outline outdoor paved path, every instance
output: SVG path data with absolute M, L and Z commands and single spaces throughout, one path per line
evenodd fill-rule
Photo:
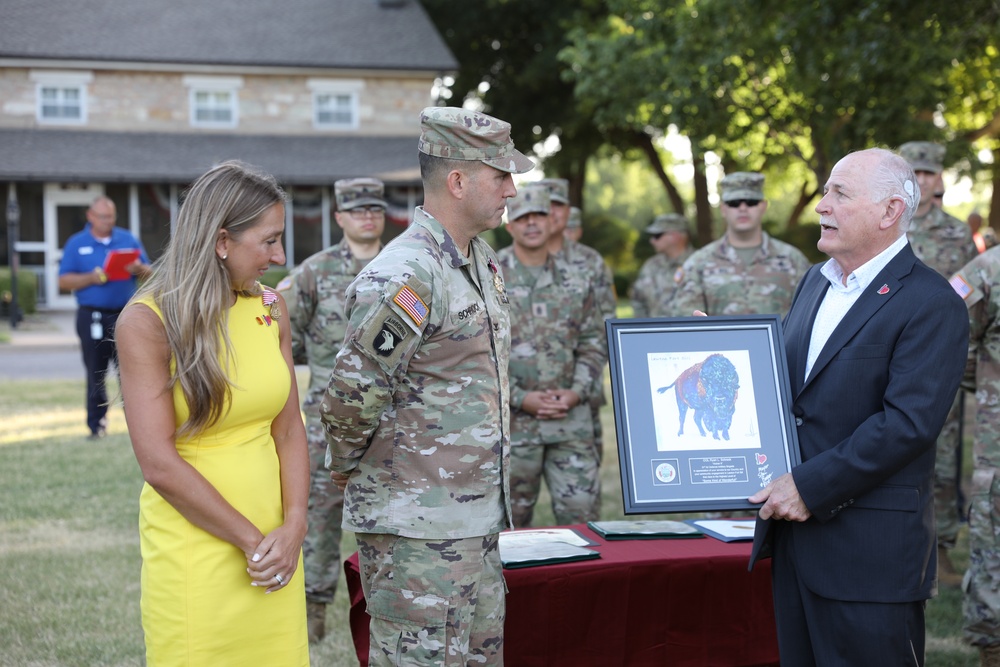
M 10 336 L 10 342 L 0 344 L 0 380 L 83 380 L 84 370 L 79 347 L 79 342 L 75 332 L 75 311 L 43 311 L 26 317 L 16 328 L 11 329 L 7 320 L 0 322 L 0 328 Z

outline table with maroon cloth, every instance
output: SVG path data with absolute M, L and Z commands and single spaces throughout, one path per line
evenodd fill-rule
M 724 542 L 711 538 L 607 541 L 582 524 L 570 527 L 595 543 L 601 559 L 508 570 L 503 570 L 508 587 L 504 663 L 515 667 L 658 666 L 685 667 L 778 665 L 778 656 L 770 578 L 770 561 L 764 561 L 748 573 L 750 542 Z M 357 553 L 344 563 L 351 604 L 350 625 L 360 665 L 367 666 L 369 620 L 361 587 Z

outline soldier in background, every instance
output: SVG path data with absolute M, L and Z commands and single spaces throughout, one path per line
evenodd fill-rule
M 337 354 L 341 349 L 347 324 L 344 297 L 347 286 L 380 250 L 385 221 L 384 184 L 373 177 L 337 180 L 334 187 L 337 210 L 333 216 L 344 235 L 340 242 L 306 259 L 278 284 L 276 289 L 283 294 L 287 305 L 293 337 L 293 357 L 309 365 L 310 378 L 302 409 L 305 414 L 310 455 L 311 473 L 307 534 L 303 544 L 303 556 L 309 637 L 312 643 L 324 637 L 327 606 L 333 601 L 341 569 L 340 549 L 344 494 L 332 481 L 325 466 L 326 440 L 320 417 L 320 407 Z
M 583 232 L 582 227 L 582 213 L 581 209 L 575 206 L 571 206 L 566 226 L 563 233 L 566 240 L 572 242 L 579 242 L 582 237 Z
M 1000 510 L 1000 447 L 997 436 L 1000 419 L 1000 284 L 1000 248 L 993 248 L 977 256 L 952 277 L 951 284 L 966 303 L 969 310 L 970 332 L 969 356 L 963 386 L 974 391 L 976 402 L 972 487 L 969 515 L 969 569 L 965 577 L 965 594 L 963 606 L 965 637 L 981 651 L 981 665 L 985 667 L 1000 667 L 1000 569 L 1000 541 L 996 532 L 997 515 Z
M 508 228 L 514 243 L 497 253 L 510 299 L 511 323 L 510 393 L 511 407 L 511 447 L 510 488 L 514 527 L 530 527 L 543 476 L 550 493 L 557 526 L 583 523 L 599 519 L 600 467 L 588 397 L 599 384 L 607 358 L 603 318 L 597 306 L 593 281 L 570 270 L 546 249 L 550 232 L 550 196 L 545 188 L 522 188 L 518 196 L 508 201 Z
M 559 257 L 569 270 L 593 282 L 599 310 L 605 319 L 616 317 L 617 301 L 612 271 L 598 251 L 581 243 L 567 240 L 564 235 L 570 211 L 568 180 L 560 178 L 546 178 L 528 186 L 546 188 L 550 196 L 550 223 L 552 228 L 547 248 L 550 253 Z M 606 404 L 604 389 L 604 372 L 595 381 L 596 385 L 590 393 L 590 404 L 594 430 L 594 437 L 599 455 L 603 456 L 603 431 L 600 415 L 601 407 Z
M 754 172 L 738 172 L 725 176 L 720 183 L 721 212 L 727 226 L 725 235 L 691 254 L 676 277 L 678 285 L 672 308 L 676 315 L 690 316 L 696 310 L 712 315 L 730 315 L 775 313 L 783 316 L 789 310 L 796 286 L 810 265 L 809 260 L 794 246 L 770 237 L 762 228 L 762 219 L 768 205 L 763 193 L 764 175 Z
M 321 409 L 328 442 L 327 462 L 333 481 L 345 488 L 344 528 L 356 532 L 362 586 L 371 618 L 369 664 L 503 664 L 504 586 L 499 550 L 499 532 L 511 526 L 509 498 L 509 380 L 510 324 L 508 299 L 496 254 L 478 234 L 499 227 L 507 199 L 517 194 L 510 173 L 524 173 L 535 166 L 512 145 L 509 123 L 467 109 L 428 107 L 421 114 L 418 153 L 425 203 L 415 209 L 411 226 L 382 250 L 349 286 L 346 295 L 348 327 Z
M 916 141 L 900 145 L 899 152 L 914 170 L 920 190 L 921 200 L 906 235 L 917 258 L 946 278 L 950 277 L 978 254 L 968 225 L 946 213 L 934 203 L 934 195 L 939 189 L 943 191 L 942 171 L 945 154 L 944 146 L 930 142 Z M 964 397 L 961 388 L 936 444 L 937 451 L 934 486 L 935 500 L 935 517 L 938 539 L 938 571 L 939 583 L 944 586 L 959 587 L 963 578 L 956 570 L 948 554 L 955 545 L 960 524 L 959 491 L 961 422 L 964 417 Z
M 644 262 L 632 287 L 631 299 L 633 307 L 633 316 L 637 318 L 654 317 L 667 317 L 677 315 L 690 315 L 691 313 L 675 313 L 672 307 L 672 303 L 677 284 L 674 277 L 693 251 L 689 246 L 690 235 L 687 220 L 681 215 L 672 213 L 657 216 L 643 231 L 649 236 L 649 241 L 656 253 Z

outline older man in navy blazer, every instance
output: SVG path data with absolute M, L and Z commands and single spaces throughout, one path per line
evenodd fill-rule
M 748 499 L 760 508 L 751 562 L 772 555 L 773 589 L 781 662 L 790 666 L 924 665 L 924 603 L 936 590 L 936 559 L 932 485 L 936 440 L 964 369 L 968 336 L 968 319 L 962 302 L 943 278 L 916 259 L 904 235 L 920 199 L 915 177 L 907 163 L 889 150 L 872 149 L 849 154 L 835 165 L 817 207 L 822 231 L 818 247 L 832 259 L 812 268 L 800 282 L 783 328 L 802 463 Z

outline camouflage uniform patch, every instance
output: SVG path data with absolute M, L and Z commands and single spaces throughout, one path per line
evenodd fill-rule
M 690 316 L 696 309 L 711 315 L 767 314 L 774 313 L 784 316 L 788 312 L 797 284 L 810 266 L 809 260 L 794 246 L 770 237 L 767 233 L 763 233 L 763 242 L 749 266 L 745 265 L 725 235 L 693 253 L 683 265 L 682 280 L 674 296 L 672 308 L 676 315 Z
M 612 271 L 598 251 L 583 244 L 567 240 L 559 254 L 558 258 L 570 271 L 594 283 L 594 290 L 598 309 L 602 314 L 604 319 L 616 317 L 617 301 Z M 600 415 L 601 407 L 606 404 L 606 398 L 604 384 L 604 374 L 602 370 L 590 394 L 590 405 L 595 444 L 600 458 L 603 456 L 603 436 Z
M 978 255 L 969 226 L 932 205 L 927 215 L 913 219 L 906 234 L 916 257 L 947 279 Z M 957 472 L 962 400 L 961 389 L 954 401 L 936 444 L 937 455 L 934 474 L 935 518 L 939 544 L 948 548 L 953 547 L 957 538 L 961 520 L 957 505 L 958 501 Z M 923 142 L 911 142 L 920 151 L 909 156 L 911 163 L 928 158 L 920 156 L 934 145 Z
M 997 436 L 1000 425 L 1000 327 L 996 324 L 1000 319 L 1000 246 L 977 256 L 958 272 L 959 280 L 971 289 L 964 300 L 969 309 L 970 327 L 969 357 L 963 387 L 974 386 L 976 403 L 974 446 L 974 470 L 970 497 L 969 528 L 969 567 L 964 579 L 965 597 L 963 609 L 965 618 L 964 633 L 972 644 L 980 646 L 1000 645 L 1000 533 L 996 530 L 1000 523 L 1000 448 Z
M 633 307 L 633 317 L 639 318 L 685 316 L 691 313 L 676 313 L 672 305 L 677 286 L 676 276 L 685 262 L 693 252 L 690 248 L 676 258 L 672 258 L 660 253 L 655 254 L 644 262 L 632 286 L 631 300 Z
M 491 534 L 508 526 L 509 404 L 508 366 L 510 329 L 508 308 L 501 300 L 503 284 L 498 285 L 489 264 L 497 257 L 484 241 L 474 238 L 468 259 L 439 223 L 418 207 L 413 224 L 379 254 L 347 289 L 348 326 L 345 344 L 335 362 L 322 408 L 328 443 L 327 463 L 331 469 L 350 475 L 345 498 L 344 527 L 358 533 L 388 533 L 423 539 L 463 538 Z M 407 285 L 429 308 L 420 329 L 393 299 Z M 415 330 L 384 356 L 377 351 L 379 337 L 394 317 Z
M 599 476 L 600 458 L 596 450 L 590 400 L 594 388 L 600 386 L 607 357 L 604 315 L 599 309 L 593 281 L 552 255 L 537 275 L 518 261 L 512 246 L 499 252 L 500 263 L 511 298 L 511 349 L 510 372 L 511 394 L 511 498 L 515 528 L 530 525 L 543 475 L 551 495 L 557 524 L 562 526 L 599 519 L 600 480 Z M 582 401 L 562 420 L 539 419 L 519 408 L 527 393 L 548 389 L 573 389 Z
M 505 619 L 504 584 L 496 535 L 442 541 L 406 539 L 391 535 L 362 534 L 358 536 L 360 571 L 370 622 L 369 666 L 430 665 L 449 667 L 503 664 L 503 630 Z
M 341 347 L 346 328 L 344 294 L 347 287 L 368 262 L 354 257 L 346 239 L 306 259 L 296 267 L 276 287 L 284 296 L 292 333 L 293 352 L 298 362 L 307 362 L 311 374 L 303 402 L 310 457 L 310 487 L 307 534 L 303 543 L 303 565 L 307 600 L 328 605 L 334 597 L 341 567 L 340 556 L 341 527 L 344 497 L 342 491 L 332 483 L 325 465 L 326 439 L 320 419 L 320 406 L 336 356 Z

